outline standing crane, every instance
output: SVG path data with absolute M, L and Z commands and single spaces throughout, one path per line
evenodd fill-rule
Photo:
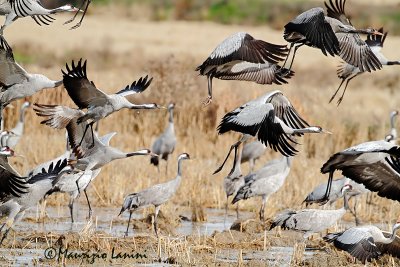
M 12 102 L 12 101 L 30 96 L 46 88 L 54 88 L 61 85 L 63 81 L 54 81 L 41 74 L 31 74 L 26 72 L 19 64 L 15 62 L 14 56 L 11 48 L 6 41 L 3 36 L 0 36 L 0 83 L 3 89 L 0 93 L 0 124 L 2 119 L 3 108 Z
M 328 197 L 329 198 L 328 203 L 330 205 L 334 204 L 337 200 L 343 197 L 342 191 L 341 190 L 344 185 L 348 184 L 352 186 L 352 190 L 348 192 L 349 200 L 353 197 L 355 197 L 354 203 L 353 210 L 349 208 L 349 210 L 355 218 L 356 225 L 360 225 L 361 223 L 357 216 L 357 211 L 358 197 L 366 193 L 370 193 L 370 191 L 362 184 L 357 183 L 350 179 L 346 177 L 341 177 L 343 178 L 337 179 L 332 181 L 331 191 Z M 327 183 L 322 183 L 313 189 L 313 191 L 307 195 L 306 199 L 302 202 L 307 206 L 315 202 L 318 202 L 324 195 L 327 187 Z
M 219 135 L 231 131 L 235 131 L 243 134 L 238 142 L 243 142 L 251 136 L 257 136 L 260 141 L 274 150 L 279 152 L 285 156 L 294 156 L 298 151 L 293 147 L 296 143 L 292 136 L 300 136 L 306 133 L 331 133 L 324 130 L 320 127 L 309 127 L 309 124 L 299 115 L 290 102 L 280 91 L 276 90 L 268 93 L 256 99 L 250 101 L 224 115 L 217 129 Z M 222 164 L 214 173 L 218 172 L 222 169 L 234 146 L 231 146 L 230 150 Z
M 394 200 L 400 201 L 400 176 L 400 147 L 385 141 L 380 140 L 367 142 L 348 148 L 331 156 L 327 162 L 322 166 L 321 170 L 322 174 L 329 173 L 328 183 L 324 197 L 318 200 L 319 203 L 325 203 L 328 199 L 331 189 L 333 175 L 336 170 L 341 170 L 343 175 L 357 182 L 362 184 L 368 189 L 374 192 L 378 192 L 379 196 L 388 198 Z
M 10 130 L 10 133 L 5 136 L 1 136 L 1 145 L 10 147 L 12 149 L 17 145 L 23 134 L 24 130 L 25 116 L 25 112 L 26 108 L 30 107 L 30 103 L 28 102 L 24 102 L 20 109 L 19 120 L 13 129 Z
M 328 234 L 324 239 L 326 241 L 333 244 L 336 248 L 346 251 L 351 255 L 359 260 L 364 264 L 368 261 L 379 258 L 383 254 L 388 254 L 398 258 L 400 258 L 400 240 L 396 233 L 396 232 L 400 227 L 400 220 L 397 220 L 396 224 L 394 224 L 390 233 L 381 230 L 377 227 L 373 225 L 365 225 L 352 227 L 342 232 Z
M 389 61 L 381 52 L 383 45 L 387 35 L 387 32 L 383 33 L 383 27 L 378 30 L 382 35 L 367 35 L 367 40 L 366 38 L 365 43 L 369 46 L 371 50 L 378 59 L 383 66 L 386 65 L 388 66 L 393 65 L 400 65 L 400 61 Z M 340 89 L 343 83 L 346 81 L 345 87 L 341 96 L 338 100 L 337 104 L 339 105 L 343 99 L 345 92 L 350 81 L 354 78 L 364 73 L 357 67 L 345 62 L 343 62 L 339 67 L 337 71 L 337 75 L 342 80 L 338 88 L 335 92 L 331 98 L 329 102 L 333 100 Z
M 159 172 L 159 161 L 160 157 L 166 161 L 166 175 L 168 170 L 168 159 L 169 155 L 173 153 L 176 145 L 176 138 L 174 129 L 173 112 L 175 105 L 174 103 L 170 103 L 168 106 L 169 119 L 168 120 L 169 122 L 167 127 L 163 133 L 155 140 L 152 146 L 152 152 L 157 155 L 151 157 L 150 161 L 153 165 L 157 166 Z
M 317 48 L 325 55 L 329 54 L 332 56 L 338 55 L 346 62 L 357 67 L 362 71 L 366 71 L 370 72 L 381 68 L 382 66 L 380 62 L 365 42 L 360 38 L 359 33 L 370 34 L 382 34 L 373 29 L 357 29 L 353 27 L 344 10 L 346 0 L 338 0 L 334 2 L 329 0 L 329 4 L 325 2 L 327 10 L 327 16 L 325 16 L 323 8 L 319 7 L 308 10 L 302 13 L 290 22 L 284 26 L 284 39 L 290 43 L 290 48 L 289 53 L 284 64 L 285 65 L 291 50 L 295 47 L 289 69 L 291 69 L 297 49 L 304 45 Z
M 342 192 L 344 195 L 344 204 L 342 208 L 335 210 L 307 209 L 302 210 L 298 211 L 290 210 L 286 210 L 276 216 L 273 220 L 270 230 L 278 226 L 282 227 L 284 229 L 299 231 L 304 233 L 304 238 L 306 239 L 314 233 L 322 232 L 335 224 L 339 220 L 342 218 L 348 208 L 348 196 L 346 192 L 352 188 L 351 185 L 346 185 L 342 188 Z
M 62 69 L 63 77 L 63 82 L 66 90 L 73 101 L 80 109 L 87 109 L 87 112 L 82 114 L 77 121 L 78 125 L 83 122 L 92 121 L 86 125 L 82 139 L 78 144 L 80 145 L 89 127 L 91 128 L 92 135 L 93 137 L 93 130 L 92 125 L 96 122 L 123 108 L 134 109 L 155 109 L 160 107 L 156 104 L 140 104 L 140 105 L 131 103 L 126 97 L 133 94 L 140 93 L 147 89 L 152 82 L 152 78 L 148 79 L 148 76 L 140 78 L 138 81 L 134 81 L 129 87 L 129 85 L 115 94 L 108 95 L 96 87 L 94 83 L 89 81 L 87 77 L 86 68 L 87 61 L 85 60 L 82 65 L 82 59 L 80 59 L 76 66 L 73 60 L 72 62 L 71 69 L 66 63 L 66 73 Z
M 264 167 L 259 170 L 244 177 L 244 185 L 241 186 L 234 197 L 232 204 L 239 202 L 237 201 L 248 199 L 252 197 L 258 196 L 262 196 L 262 204 L 259 213 L 259 217 L 261 221 L 264 221 L 264 215 L 265 205 L 269 197 L 280 189 L 283 185 L 290 171 L 292 161 L 292 157 L 283 157 L 278 160 L 273 160 L 267 163 Z
M 6 16 L 5 23 L 1 26 L 0 31 L 0 35 L 3 35 L 3 32 L 6 27 L 19 18 L 25 17 L 29 16 L 33 18 L 35 22 L 39 25 L 48 25 L 55 20 L 51 15 L 56 14 L 62 12 L 77 12 L 81 10 L 69 4 L 64 5 L 60 7 L 52 9 L 47 9 L 42 5 L 40 0 L 5 0 L 0 3 L 0 15 Z
M 139 192 L 130 194 L 125 197 L 121 210 L 119 214 L 120 215 L 126 210 L 130 212 L 127 228 L 125 233 L 125 237 L 128 235 L 129 227 L 132 214 L 135 210 L 151 205 L 155 206 L 154 224 L 154 228 L 156 236 L 158 237 L 157 224 L 157 218 L 161 205 L 168 201 L 175 193 L 179 187 L 181 182 L 182 170 L 182 161 L 190 158 L 189 154 L 183 153 L 178 156 L 178 166 L 177 175 L 174 179 L 169 181 L 165 183 L 157 184 L 151 187 Z
M 39 202 L 52 187 L 52 180 L 56 178 L 61 171 L 67 164 L 67 160 L 62 161 L 58 161 L 56 165 L 51 164 L 49 169 L 30 177 L 24 177 L 25 181 L 25 192 L 26 193 L 11 197 L 8 201 L 0 205 L 0 213 L 2 217 L 7 216 L 7 220 L 0 228 L 0 233 L 4 227 L 7 227 L 3 234 L 2 238 L 0 241 L 0 245 L 2 244 L 12 226 L 23 217 L 25 210 L 34 206 Z M 15 176 L 19 176 L 7 170 L 3 170 L 3 176 Z
M 88 175 L 90 171 L 96 170 L 116 159 L 121 159 L 141 155 L 154 155 L 149 149 L 145 149 L 127 153 L 115 148 L 102 143 L 97 136 L 93 134 L 85 136 L 85 129 L 87 129 L 87 122 L 78 123 L 77 121 L 84 115 L 83 111 L 63 106 L 46 105 L 34 104 L 34 109 L 38 116 L 47 117 L 41 123 L 56 129 L 67 129 L 69 142 L 75 156 L 76 156 L 76 160 L 70 161 L 70 165 L 74 168 L 74 171 L 81 171 L 82 173 L 80 177 L 75 181 L 80 194 L 79 181 L 84 175 Z M 82 144 L 78 144 L 80 139 Z M 89 210 L 89 214 L 91 214 L 91 210 Z
M 249 161 L 249 172 L 253 172 L 254 167 L 255 165 L 255 161 L 263 155 L 266 149 L 266 146 L 259 141 L 258 140 L 251 142 L 249 142 L 245 143 L 242 151 L 241 162 L 242 163 Z
M 290 78 L 295 73 L 284 70 L 276 63 L 283 60 L 287 54 L 288 50 L 286 45 L 276 45 L 260 40 L 255 39 L 249 34 L 245 32 L 239 32 L 232 35 L 219 44 L 205 61 L 195 69 L 202 75 L 207 76 L 208 84 L 208 97 L 203 104 L 208 105 L 212 100 L 212 79 L 217 78 L 223 80 L 237 80 L 252 81 L 261 84 L 285 84 L 288 82 L 281 76 L 281 72 L 288 73 L 286 78 Z

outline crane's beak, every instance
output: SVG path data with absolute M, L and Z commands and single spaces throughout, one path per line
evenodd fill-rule
M 63 80 L 59 80 L 61 81 L 56 81 L 54 87 L 57 87 L 63 84 Z
M 322 130 L 321 132 L 326 134 L 330 134 L 330 135 L 333 133 L 327 130 L 323 129 Z

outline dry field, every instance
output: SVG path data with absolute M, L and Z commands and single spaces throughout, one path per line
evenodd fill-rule
M 284 208 L 301 208 L 301 203 L 311 188 L 328 179 L 318 171 L 332 153 L 368 140 L 383 139 L 389 128 L 389 114 L 392 109 L 399 108 L 400 102 L 398 67 L 392 66 L 372 74 L 365 74 L 353 80 L 341 105 L 328 104 L 328 100 L 340 82 L 336 76 L 336 67 L 340 62 L 339 58 L 324 57 L 320 52 L 310 48 L 302 48 L 299 52 L 294 67 L 296 74 L 286 86 L 263 86 L 251 83 L 214 80 L 214 102 L 205 109 L 200 103 L 206 97 L 207 86 L 205 77 L 199 77 L 194 70 L 208 55 L 221 40 L 235 31 L 246 31 L 259 38 L 275 43 L 284 43 L 281 32 L 273 31 L 267 27 L 235 26 L 225 26 L 209 23 L 181 22 L 160 22 L 134 21 L 105 14 L 88 16 L 79 30 L 70 31 L 61 22 L 67 19 L 61 15 L 53 26 L 39 28 L 28 19 L 18 21 L 6 30 L 5 36 L 26 69 L 31 72 L 42 73 L 53 79 L 58 79 L 66 62 L 83 57 L 88 60 L 88 77 L 107 92 L 114 92 L 143 75 L 148 74 L 155 78 L 149 89 L 139 97 L 131 98 L 136 102 L 154 102 L 165 105 L 172 101 L 176 103 L 175 121 L 178 144 L 169 164 L 168 175 L 158 175 L 157 169 L 149 164 L 149 158 L 138 157 L 113 162 L 104 168 L 89 190 L 95 214 L 98 207 L 115 207 L 116 215 L 126 194 L 145 188 L 160 181 L 165 181 L 174 177 L 176 172 L 176 156 L 183 152 L 189 153 L 194 160 L 184 162 L 183 182 L 175 197 L 161 208 L 166 219 L 175 220 L 180 213 L 208 208 L 222 208 L 225 200 L 221 179 L 230 171 L 231 160 L 222 172 L 216 176 L 211 175 L 223 158 L 230 145 L 238 138 L 238 134 L 217 135 L 215 128 L 224 113 L 253 98 L 272 90 L 281 89 L 310 124 L 318 125 L 331 131 L 334 135 L 310 135 L 300 139 L 299 154 L 295 158 L 291 172 L 283 188 L 269 199 L 266 210 L 268 218 Z M 134 242 L 135 248 L 145 244 L 155 251 L 162 249 L 181 252 L 174 262 L 185 265 L 204 263 L 213 264 L 212 252 L 222 246 L 237 249 L 238 255 L 242 249 L 253 248 L 257 250 L 277 244 L 284 235 L 287 247 L 297 244 L 289 234 L 274 232 L 271 239 L 265 239 L 263 231 L 239 233 L 234 231 L 228 233 L 233 239 L 226 243 L 215 237 L 192 236 L 171 242 L 164 228 L 160 244 L 152 237 L 125 240 L 110 236 L 108 242 L 98 241 L 96 248 L 111 248 L 111 242 L 127 249 Z M 118 132 L 111 144 L 126 152 L 151 147 L 152 142 L 168 123 L 166 110 L 135 112 L 124 110 L 105 118 L 100 125 L 100 133 Z M 27 111 L 25 134 L 15 151 L 27 157 L 12 160 L 18 170 L 23 174 L 37 164 L 57 156 L 63 152 L 65 145 L 65 132 L 53 130 L 39 124 L 40 120 L 31 109 Z M 361 218 L 365 223 L 393 224 L 400 212 L 398 203 L 375 197 L 374 205 L 366 206 L 365 201 L 360 201 Z M 41 92 L 29 99 L 33 103 L 73 105 L 63 88 Z M 292 265 L 348 265 L 353 261 L 344 254 L 333 252 L 320 261 L 309 262 L 293 261 Z M 79 248 L 88 248 L 87 240 L 102 239 L 102 234 L 88 230 L 87 234 L 65 233 L 66 239 L 79 240 L 75 245 Z M 388 35 L 384 52 L 391 59 L 400 58 L 400 38 Z M 11 128 L 17 119 L 16 112 L 22 100 L 6 112 L 6 128 Z M 240 204 L 241 209 L 257 214 L 259 199 L 246 201 Z M 59 238 L 48 233 L 36 233 L 30 240 L 34 244 Z M 68 196 L 58 195 L 50 197 L 48 204 L 56 207 L 66 205 Z M 257 163 L 257 167 L 281 154 L 270 151 Z M 394 266 L 400 262 L 386 257 L 372 265 L 390 264 Z M 15 242 L 8 241 L 6 247 L 26 247 L 25 241 Z M 14 237 L 30 235 L 16 231 Z M 238 260 L 238 264 L 253 265 L 248 262 Z M 352 216 L 345 216 L 345 220 L 352 221 Z M 191 259 L 189 253 L 200 255 Z M 248 170 L 246 164 L 242 169 L 245 174 Z M 143 210 L 145 216 L 153 210 Z M 80 204 L 85 205 L 83 196 Z

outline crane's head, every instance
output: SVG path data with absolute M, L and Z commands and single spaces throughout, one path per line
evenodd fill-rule
M 54 9 L 49 13 L 54 14 L 60 12 L 84 12 L 78 8 L 75 7 L 70 4 L 65 4 L 67 5 L 64 5 L 60 7 Z
M 385 141 L 388 142 L 392 142 L 390 141 L 394 140 L 394 136 L 391 134 L 389 134 L 385 136 Z
M 348 184 L 347 184 L 343 186 L 341 192 L 343 196 L 346 192 L 353 190 L 351 189 L 353 188 L 352 185 Z
M 390 113 L 390 117 L 394 117 L 398 115 L 399 113 L 399 111 L 397 110 L 395 110 Z
M 14 150 L 13 150 L 7 146 L 3 147 L 0 150 L 0 155 L 8 157 L 11 157 L 15 155 L 15 154 Z
M 31 103 L 30 105 L 30 102 L 26 101 L 26 103 L 25 101 L 21 107 L 23 109 L 30 107 Z
M 168 110 L 170 110 L 174 108 L 175 107 L 175 103 L 171 102 L 168 106 Z
M 185 160 L 190 159 L 190 155 L 187 153 L 183 153 L 178 156 L 178 161 L 183 160 Z

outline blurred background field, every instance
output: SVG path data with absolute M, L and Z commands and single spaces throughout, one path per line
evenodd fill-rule
M 225 199 L 221 181 L 231 168 L 231 159 L 219 175 L 211 175 L 221 162 L 230 146 L 240 135 L 229 133 L 219 137 L 215 129 L 224 114 L 251 99 L 278 88 L 291 100 L 298 111 L 311 124 L 330 130 L 334 135 L 310 135 L 300 139 L 299 154 L 295 157 L 292 170 L 283 188 L 269 199 L 266 210 L 266 218 L 285 208 L 299 208 L 307 193 L 316 185 L 328 179 L 320 173 L 320 166 L 335 152 L 365 141 L 383 139 L 389 130 L 389 112 L 400 108 L 399 67 L 385 67 L 379 72 L 363 74 L 351 82 L 343 102 L 339 107 L 328 101 L 340 82 L 336 75 L 336 67 L 340 62 L 340 58 L 324 57 L 320 51 L 306 47 L 299 50 L 294 66 L 295 75 L 286 86 L 263 86 L 252 83 L 214 80 L 214 102 L 204 109 L 201 104 L 207 94 L 206 78 L 199 76 L 194 70 L 224 38 L 237 31 L 245 31 L 260 39 L 283 45 L 282 31 L 284 24 L 302 11 L 313 6 L 322 6 L 322 1 L 202 1 L 198 0 L 156 1 L 94 1 L 80 29 L 70 31 L 63 23 L 70 17 L 62 14 L 53 25 L 42 27 L 35 25 L 29 18 L 21 19 L 8 28 L 5 34 L 19 62 L 32 73 L 42 73 L 53 79 L 60 79 L 65 64 L 82 57 L 88 60 L 88 77 L 100 88 L 109 93 L 117 91 L 146 74 L 155 77 L 152 84 L 143 95 L 132 97 L 133 102 L 154 102 L 164 105 L 175 101 L 175 129 L 178 141 L 176 149 L 169 162 L 168 176 L 164 174 L 165 161 L 161 163 L 161 175 L 149 162 L 150 158 L 138 157 L 114 162 L 105 167 L 88 191 L 96 214 L 96 206 L 114 206 L 117 213 L 125 195 L 174 177 L 176 173 L 176 156 L 183 152 L 189 153 L 194 160 L 184 162 L 183 182 L 175 197 L 161 209 L 167 215 L 186 210 L 223 207 Z M 154 138 L 163 131 L 167 123 L 167 110 L 134 112 L 123 109 L 100 122 L 100 133 L 118 132 L 111 144 L 126 152 L 150 147 Z M 26 157 L 12 160 L 23 174 L 37 164 L 55 157 L 65 151 L 65 133 L 39 125 L 40 120 L 30 108 L 27 113 L 25 133 L 15 152 Z M 398 1 L 368 1 L 368 7 L 362 0 L 347 2 L 347 12 L 355 17 L 352 23 L 358 26 L 385 27 L 389 32 L 383 51 L 389 59 L 399 59 L 400 34 L 400 6 Z M 400 212 L 399 203 L 375 197 L 373 205 L 367 207 L 364 200 L 360 202 L 362 220 L 385 224 L 394 222 Z M 55 90 L 46 90 L 28 99 L 33 103 L 74 105 L 62 87 Z M 16 112 L 23 101 L 19 101 L 6 111 L 6 129 L 12 128 L 17 119 Z M 241 210 L 258 211 L 260 199 L 246 201 L 240 204 Z M 50 205 L 65 205 L 68 196 L 59 195 L 50 197 Z M 256 164 L 257 168 L 281 154 L 270 151 Z M 248 165 L 243 165 L 242 172 L 247 175 Z M 80 205 L 86 205 L 82 196 Z

